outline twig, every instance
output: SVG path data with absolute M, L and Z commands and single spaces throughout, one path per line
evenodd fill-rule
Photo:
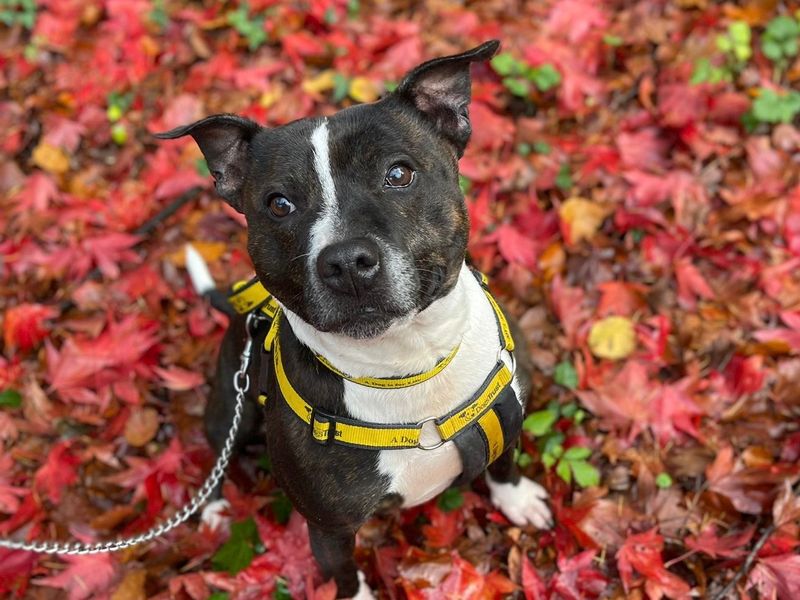
M 748 574 L 760 551 L 766 543 L 769 538 L 778 528 L 778 524 L 773 522 L 765 529 L 748 554 L 741 567 L 734 576 L 722 590 L 709 600 L 723 600 L 733 591 L 740 580 Z M 800 481 L 797 481 L 792 488 L 792 493 L 797 494 L 800 490 Z

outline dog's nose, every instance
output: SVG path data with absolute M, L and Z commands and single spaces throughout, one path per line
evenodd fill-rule
M 356 238 L 329 245 L 321 251 L 317 259 L 317 272 L 324 283 L 330 288 L 337 292 L 349 295 L 360 296 L 371 288 L 377 279 L 380 269 L 380 253 L 377 243 L 367 238 Z

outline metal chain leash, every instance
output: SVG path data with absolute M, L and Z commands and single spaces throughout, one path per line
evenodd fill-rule
M 24 542 L 0 538 L 0 548 L 29 551 L 38 553 L 66 555 L 84 555 L 119 551 L 160 537 L 186 521 L 204 505 L 223 477 L 231 456 L 242 417 L 245 395 L 250 386 L 250 379 L 247 371 L 249 366 L 253 344 L 252 332 L 255 324 L 262 318 L 254 312 L 248 315 L 246 323 L 246 342 L 241 355 L 239 370 L 234 374 L 233 382 L 236 393 L 236 400 L 233 420 L 223 448 L 212 470 L 202 486 L 195 494 L 189 503 L 170 518 L 138 536 L 91 544 L 76 542 L 72 543 L 56 542 Z

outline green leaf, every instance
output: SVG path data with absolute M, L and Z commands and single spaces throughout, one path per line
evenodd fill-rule
M 13 389 L 7 389 L 0 392 L 0 407 L 19 408 L 21 404 L 22 399 L 20 393 Z
M 556 177 L 555 182 L 556 186 L 560 189 L 564 191 L 570 190 L 573 186 L 573 180 L 571 175 L 570 168 L 568 164 L 564 163 L 561 166 Z
M 752 55 L 752 49 L 748 46 L 734 46 L 734 54 L 737 59 L 741 62 L 747 61 Z
M 277 578 L 275 582 L 275 588 L 272 596 L 273 600 L 292 600 L 291 594 L 289 591 L 285 581 L 281 578 Z
M 655 482 L 658 487 L 663 489 L 668 488 L 673 484 L 673 480 L 669 474 L 665 472 L 663 472 L 656 475 Z
M 540 91 L 545 92 L 553 88 L 561 82 L 561 75 L 551 64 L 545 64 L 531 70 L 529 73 L 529 78 L 537 87 Z
M 782 94 L 778 94 L 772 90 L 766 89 L 762 89 L 760 94 L 753 103 L 752 108 L 753 115 L 757 121 L 768 123 L 790 123 L 800 111 L 800 93 L 793 91 Z
M 584 447 L 577 446 L 569 448 L 565 451 L 562 458 L 569 461 L 576 461 L 583 460 L 587 458 L 591 455 L 591 449 Z
M 567 464 L 569 464 L 576 481 L 580 487 L 598 486 L 600 482 L 600 475 L 598 470 L 592 465 L 585 461 L 572 461 Z
M 570 462 L 565 460 L 561 460 L 556 467 L 556 474 L 563 480 L 567 483 L 571 483 L 572 479 L 572 473 L 570 467 Z
M 615 47 L 621 46 L 623 44 L 623 40 L 621 37 L 614 35 L 607 34 L 602 37 L 604 43 L 610 46 Z
M 560 457 L 563 452 L 562 444 L 565 438 L 564 434 L 560 430 L 549 434 L 543 439 L 543 443 L 540 444 L 542 453 L 551 454 L 557 458 Z
M 520 97 L 527 97 L 531 91 L 529 85 L 525 80 L 515 77 L 503 77 L 503 85 L 514 95 Z
M 538 141 L 533 144 L 533 149 L 536 153 L 544 155 L 549 155 L 551 151 L 551 146 L 546 142 L 542 141 Z
M 727 36 L 723 35 L 719 35 L 716 39 L 716 43 L 717 49 L 723 52 L 728 52 L 732 50 L 733 45 L 731 39 Z
M 260 540 L 255 522 L 251 517 L 242 521 L 232 523 L 230 528 L 231 530 L 231 538 L 241 539 L 253 544 L 259 543 Z
M 252 544 L 248 543 L 244 540 L 232 538 L 219 549 L 212 558 L 212 565 L 215 570 L 222 571 L 227 571 L 230 575 L 235 575 L 242 570 L 249 566 L 253 559 L 255 554 Z
M 460 489 L 455 487 L 450 487 L 440 494 L 437 500 L 437 505 L 443 512 L 451 512 L 461 507 L 464 502 L 464 498 Z
M 349 79 L 340 73 L 334 73 L 334 84 L 332 96 L 331 100 L 335 103 L 341 102 L 348 95 L 350 83 Z
M 244 1 L 237 10 L 228 13 L 228 23 L 241 35 L 248 41 L 248 46 L 251 51 L 255 50 L 268 39 L 264 26 L 265 18 L 262 14 L 251 18 L 249 16 L 249 5 Z
M 195 161 L 195 168 L 197 173 L 201 176 L 206 177 L 210 176 L 210 171 L 207 164 L 205 158 L 201 157 Z
M 280 492 L 275 497 L 270 506 L 276 521 L 281 524 L 287 523 L 291 515 L 293 508 L 292 504 L 288 497 L 284 493 Z
M 570 419 L 572 419 L 574 415 L 578 409 L 578 405 L 574 401 L 569 403 L 561 406 L 560 412 L 563 417 Z
M 517 61 L 509 52 L 504 52 L 494 56 L 489 63 L 496 73 L 502 76 L 509 76 L 514 72 Z
M 459 186 L 461 190 L 462 194 L 467 195 L 471 189 L 472 183 L 468 178 L 464 176 L 459 174 Z
M 353 19 L 357 18 L 359 15 L 361 6 L 360 5 L 360 0 L 348 0 L 346 5 L 347 10 L 348 18 Z
M 519 454 L 516 461 L 518 466 L 521 468 L 525 468 L 529 466 L 533 461 L 532 457 L 528 454 L 523 452 Z
M 219 591 L 214 591 L 208 598 L 208 600 L 229 600 L 230 596 L 227 592 Z
M 243 521 L 232 523 L 230 536 L 228 540 L 216 553 L 212 558 L 212 564 L 215 570 L 223 570 L 233 575 L 250 565 L 255 554 L 255 546 L 261 544 L 256 525 L 254 519 L 250 518 Z
M 535 412 L 526 417 L 522 425 L 523 429 L 528 432 L 537 437 L 542 436 L 549 432 L 558 418 L 558 411 L 550 408 Z
M 796 20 L 784 15 L 775 18 L 766 26 L 765 33 L 765 37 L 778 41 L 787 40 L 800 35 L 800 25 Z
M 762 42 L 762 50 L 765 56 L 774 62 L 780 60 L 783 56 L 783 51 L 781 45 L 777 41 L 770 39 L 764 39 Z
M 517 153 L 522 156 L 527 156 L 531 153 L 532 149 L 530 144 L 524 142 L 520 142 L 516 148 Z
M 557 457 L 554 457 L 552 454 L 546 453 L 542 455 L 542 462 L 545 468 L 549 469 L 557 462 Z
M 729 25 L 728 29 L 731 40 L 740 45 L 749 43 L 751 39 L 751 29 L 748 23 L 744 21 L 735 21 Z
M 557 384 L 570 389 L 576 389 L 578 384 L 578 378 L 577 373 L 572 364 L 568 361 L 562 361 L 555 367 L 554 374 L 554 379 Z
M 127 129 L 124 123 L 118 122 L 113 124 L 111 128 L 111 137 L 114 142 L 118 145 L 122 146 L 127 142 L 128 138 L 128 134 Z
M 169 23 L 169 18 L 164 6 L 164 0 L 153 0 L 153 8 L 148 15 L 148 19 L 160 29 L 162 30 L 166 28 Z
M 709 59 L 704 57 L 695 62 L 692 75 L 690 81 L 691 84 L 695 85 L 709 81 L 712 67 Z
M 783 54 L 788 57 L 793 57 L 797 55 L 799 50 L 798 39 L 797 37 L 790 39 L 785 41 L 782 46 Z

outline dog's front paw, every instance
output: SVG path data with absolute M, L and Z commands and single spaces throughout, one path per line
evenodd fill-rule
M 521 477 L 517 484 L 494 482 L 487 473 L 486 481 L 490 490 L 491 499 L 494 505 L 500 509 L 510 521 L 519 526 L 531 524 L 541 529 L 551 528 L 552 524 L 552 514 L 546 502 L 548 496 L 547 491 L 540 485 L 525 477 Z

